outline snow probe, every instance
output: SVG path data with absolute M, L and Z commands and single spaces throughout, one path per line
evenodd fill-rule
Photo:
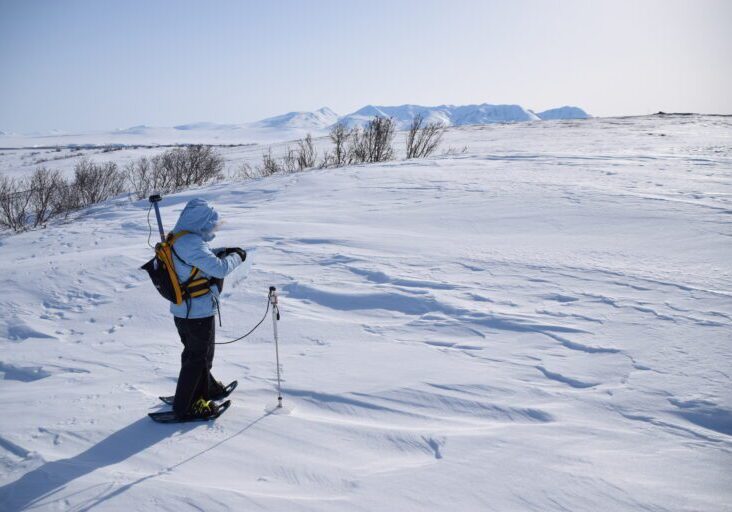
M 282 400 L 281 385 L 280 368 L 278 342 L 278 336 L 277 323 L 280 319 L 280 314 L 278 304 L 278 298 L 275 286 L 270 286 L 269 295 L 269 299 L 272 306 L 273 331 L 274 335 L 276 360 L 277 379 L 278 391 L 278 401 L 277 408 L 282 409 Z

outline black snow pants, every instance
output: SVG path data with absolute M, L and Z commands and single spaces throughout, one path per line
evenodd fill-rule
M 198 398 L 209 399 L 222 391 L 222 385 L 211 376 L 211 371 L 215 347 L 215 316 L 205 318 L 189 319 L 175 317 L 175 323 L 184 348 L 181 357 L 181 368 L 177 384 L 173 409 L 177 415 L 185 415 Z

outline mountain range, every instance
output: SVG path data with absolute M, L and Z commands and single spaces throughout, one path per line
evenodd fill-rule
M 375 116 L 391 117 L 395 120 L 399 129 L 407 129 L 415 115 L 420 114 L 427 122 L 440 122 L 448 126 L 480 125 L 494 123 L 565 119 L 586 119 L 592 117 L 581 108 L 570 106 L 566 106 L 537 113 L 521 106 L 503 104 L 495 105 L 485 104 L 455 106 L 455 105 L 425 106 L 408 104 L 399 106 L 380 106 L 368 105 L 347 115 L 340 116 L 327 106 L 314 111 L 295 111 L 253 122 L 237 124 L 228 124 L 208 122 L 197 122 L 178 125 L 168 128 L 151 126 L 143 124 L 103 133 L 110 135 L 144 136 L 157 133 L 163 130 L 174 133 L 197 133 L 204 132 L 224 134 L 265 133 L 281 131 L 283 135 L 311 131 L 315 133 L 326 131 L 336 123 L 340 121 L 349 127 L 362 126 Z M 51 130 L 44 132 L 28 133 L 24 136 L 40 137 L 84 135 L 80 133 L 65 133 L 58 130 Z M 20 136 L 21 134 L 0 130 L 0 136 Z
M 492 123 L 568 119 L 586 119 L 592 117 L 579 107 L 566 106 L 537 113 L 518 105 L 499 105 L 485 104 L 454 106 L 456 105 L 425 106 L 408 104 L 399 106 L 380 106 L 368 105 L 352 113 L 340 117 L 328 107 L 312 112 L 292 112 L 253 123 L 253 126 L 282 129 L 327 129 L 338 121 L 349 127 L 362 126 L 377 116 L 393 118 L 400 129 L 407 129 L 416 115 L 420 115 L 428 122 L 439 122 L 448 126 L 482 125 Z

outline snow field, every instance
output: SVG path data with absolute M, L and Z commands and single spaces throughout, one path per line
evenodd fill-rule
M 732 289 L 729 259 L 732 128 L 723 118 L 598 120 L 450 129 L 444 146 L 469 147 L 465 153 L 422 160 L 309 172 L 242 183 L 225 183 L 164 198 L 162 215 L 169 228 L 188 199 L 199 196 L 213 202 L 226 222 L 213 245 L 257 247 L 248 279 L 225 289 L 219 342 L 240 335 L 262 317 L 270 284 L 281 290 L 281 356 L 287 414 L 264 413 L 276 401 L 274 351 L 269 320 L 246 341 L 218 348 L 213 372 L 221 380 L 239 379 L 232 408 L 214 424 L 156 425 L 146 417 L 175 386 L 180 346 L 165 304 L 138 268 L 149 256 L 146 202 L 113 201 L 94 207 L 72 223 L 0 239 L 0 346 L 0 400 L 11 412 L 0 417 L 0 507 L 4 510 L 448 510 L 730 510 L 732 407 L 730 396 Z

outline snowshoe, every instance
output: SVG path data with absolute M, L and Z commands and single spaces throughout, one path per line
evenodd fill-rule
M 200 398 L 194 405 L 189 413 L 184 416 L 177 416 L 173 411 L 157 412 L 147 414 L 155 421 L 161 423 L 180 423 L 198 421 L 207 421 L 216 419 L 224 413 L 231 405 L 231 401 L 227 400 L 221 404 L 217 404 L 210 400 L 207 401 Z
M 228 397 L 236 388 L 239 382 L 235 380 L 230 383 L 224 387 L 222 392 L 216 395 L 211 397 L 211 400 L 218 401 Z M 173 405 L 174 401 L 174 395 L 170 396 L 160 396 L 159 399 L 163 402 L 169 405 Z

